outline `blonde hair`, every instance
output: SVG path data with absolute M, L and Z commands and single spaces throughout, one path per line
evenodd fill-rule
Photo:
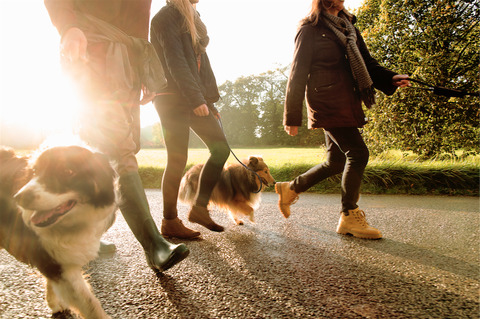
M 192 45 L 195 46 L 198 41 L 198 33 L 195 24 L 195 9 L 189 0 L 167 0 L 167 2 L 177 8 L 181 14 L 184 18 L 184 26 L 185 30 L 191 34 L 192 40 Z

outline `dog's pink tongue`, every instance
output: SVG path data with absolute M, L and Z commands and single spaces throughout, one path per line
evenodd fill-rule
M 75 205 L 75 201 L 68 201 L 56 207 L 55 209 L 47 211 L 36 211 L 33 215 L 31 219 L 31 222 L 36 225 L 41 224 L 47 221 L 53 217 L 56 216 L 60 216 L 69 210 Z

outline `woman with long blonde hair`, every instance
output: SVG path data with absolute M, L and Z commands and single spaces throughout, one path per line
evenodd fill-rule
M 215 78 L 206 51 L 209 40 L 206 28 L 194 6 L 199 0 L 167 0 L 166 5 L 153 17 L 151 25 L 151 41 L 155 48 L 165 71 L 167 85 L 154 100 L 155 108 L 160 116 L 167 153 L 167 163 L 162 182 L 164 211 L 161 231 L 164 236 L 188 239 L 198 237 L 200 233 L 185 227 L 178 217 L 177 206 L 177 199 L 181 180 L 187 161 L 190 128 L 198 135 L 210 150 L 210 156 L 202 170 L 195 202 L 188 213 L 188 221 L 202 225 L 212 231 L 222 232 L 224 228 L 213 221 L 210 216 L 207 207 L 212 191 L 218 180 L 229 154 L 230 150 L 222 130 L 217 120 L 218 113 L 213 104 L 220 98 Z

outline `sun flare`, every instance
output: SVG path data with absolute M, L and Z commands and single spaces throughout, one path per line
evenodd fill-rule
M 0 59 L 1 77 L 0 102 L 1 125 L 8 127 L 11 133 L 12 128 L 17 128 L 19 133 L 27 131 L 37 131 L 44 135 L 66 131 L 71 132 L 78 108 L 78 98 L 71 82 L 61 71 L 59 61 L 59 36 L 50 22 L 42 1 L 29 1 L 26 7 L 24 1 L 2 1 L 0 8 L 0 19 L 4 21 L 9 17 L 4 16 L 16 12 L 22 12 L 22 19 L 15 20 L 10 18 L 8 29 L 2 24 L 2 41 L 10 45 L 2 47 Z M 26 20 L 32 22 L 26 24 Z

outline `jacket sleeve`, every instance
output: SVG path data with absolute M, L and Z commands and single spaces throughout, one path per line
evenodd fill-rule
M 209 58 L 207 53 L 203 53 L 201 59 L 200 78 L 205 88 L 205 93 L 204 95 L 208 105 L 212 104 L 218 101 L 220 97 L 218 88 L 215 76 L 211 66 Z
M 379 64 L 377 60 L 372 57 L 367 47 L 365 42 L 358 29 L 356 28 L 356 30 L 359 48 L 365 63 L 368 71 L 371 77 L 375 87 L 377 89 L 388 95 L 392 95 L 396 91 L 397 87 L 392 84 L 392 77 L 398 73 L 396 73 L 385 68 Z
M 44 3 L 53 24 L 56 28 L 61 36 L 66 32 L 69 28 L 77 26 L 77 19 L 74 10 L 74 0 L 44 0 Z
M 179 15 L 171 14 L 164 14 L 156 19 L 152 19 L 152 24 L 151 31 L 152 41 L 158 41 L 164 52 L 156 52 L 164 56 L 166 66 L 174 81 L 192 109 L 207 103 L 202 93 L 201 87 L 197 82 L 189 66 L 183 45 L 182 38 L 182 24 L 183 20 Z
M 301 126 L 302 122 L 302 113 L 305 96 L 306 87 L 310 71 L 310 67 L 312 62 L 313 53 L 314 29 L 307 26 L 305 26 L 300 28 L 295 38 L 295 45 L 293 61 L 291 65 L 290 75 L 288 80 L 285 99 L 283 124 L 289 126 Z

